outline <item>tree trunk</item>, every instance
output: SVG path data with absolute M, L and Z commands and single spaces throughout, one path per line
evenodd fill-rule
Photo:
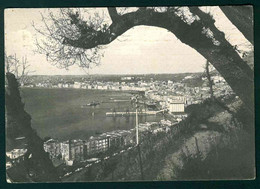
M 210 91 L 210 96 L 212 100 L 214 99 L 213 84 L 213 82 L 210 75 L 209 65 L 209 61 L 206 61 L 206 67 L 205 65 L 206 75 L 207 79 L 208 79 Z
M 252 6 L 220 6 L 220 8 L 227 17 L 240 31 L 246 38 L 249 41 L 253 44 L 254 44 L 253 37 L 253 10 Z

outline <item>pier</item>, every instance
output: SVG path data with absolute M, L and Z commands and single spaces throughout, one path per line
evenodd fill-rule
M 126 111 L 124 112 L 106 112 L 106 116 L 135 116 L 136 114 L 136 112 L 130 112 Z M 164 110 L 154 111 L 138 111 L 138 115 L 155 115 L 162 112 L 166 111 L 166 109 L 162 109 Z

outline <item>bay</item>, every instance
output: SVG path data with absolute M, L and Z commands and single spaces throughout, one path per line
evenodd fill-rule
M 87 139 L 91 136 L 96 136 L 102 133 L 115 130 L 128 130 L 135 127 L 135 116 L 106 117 L 106 112 L 119 111 L 134 111 L 134 104 L 131 103 L 130 99 L 132 94 L 126 92 L 118 91 L 95 90 L 83 89 L 71 89 L 57 88 L 53 89 L 45 88 L 21 88 L 21 93 L 22 99 L 25 104 L 25 110 L 32 116 L 32 126 L 41 138 L 48 137 L 54 138 L 59 140 L 76 139 Z M 162 115 L 152 116 L 139 116 L 140 123 L 158 121 L 162 119 Z M 84 106 L 93 101 L 100 102 L 100 105 L 95 106 Z

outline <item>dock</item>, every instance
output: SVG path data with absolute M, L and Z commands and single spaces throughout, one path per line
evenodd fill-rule
M 106 112 L 106 116 L 135 116 L 136 114 L 136 112 Z M 138 115 L 156 115 L 158 113 L 166 111 L 164 110 L 160 110 L 158 111 L 138 111 Z

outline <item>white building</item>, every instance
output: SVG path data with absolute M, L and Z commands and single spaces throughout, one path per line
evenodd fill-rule
M 171 96 L 173 97 L 169 97 L 167 100 L 167 106 L 170 113 L 184 112 L 185 110 L 185 106 L 186 98 L 183 96 Z
M 77 82 L 75 82 L 73 86 L 73 88 L 78 88 L 76 89 L 81 88 L 81 83 Z
M 168 85 L 172 85 L 174 82 L 170 80 L 168 80 Z
M 43 145 L 45 152 L 48 152 L 51 159 L 55 158 L 56 157 L 60 154 L 61 154 L 60 145 L 60 144 L 57 140 L 51 139 L 47 140 L 49 141 L 44 142 L 44 145 Z
M 13 149 L 12 151 L 8 152 L 6 152 L 6 156 L 10 158 L 11 159 L 15 159 L 20 157 L 24 155 L 25 155 L 25 154 L 27 151 L 27 149 Z
M 134 77 L 128 77 L 130 76 L 126 77 L 121 77 L 121 80 L 126 80 L 124 81 L 128 80 L 129 81 L 134 79 Z
M 84 160 L 84 156 L 85 154 L 84 150 L 84 145 L 82 140 L 78 139 L 79 140 L 69 140 L 61 143 L 61 151 L 62 159 L 65 160 L 65 161 L 67 165 L 70 164 L 70 161 L 80 161 Z
M 171 113 L 184 112 L 185 110 L 184 103 L 169 103 L 168 106 L 169 112 Z

